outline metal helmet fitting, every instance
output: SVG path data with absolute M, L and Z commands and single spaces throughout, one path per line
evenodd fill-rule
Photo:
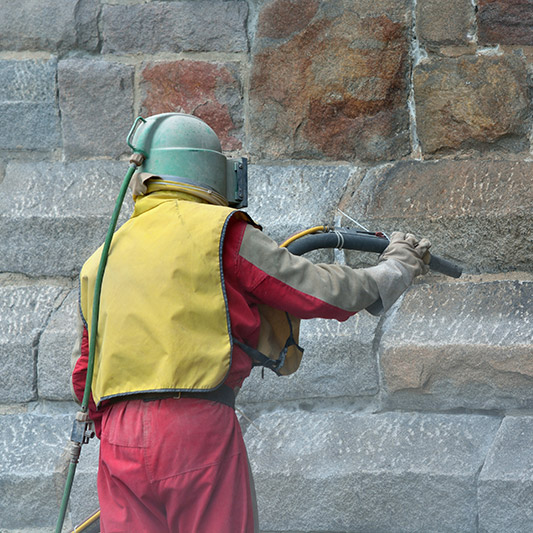
M 222 153 L 220 142 L 215 132 L 204 122 L 195 116 L 179 113 L 163 113 L 146 118 L 138 117 L 129 133 L 127 141 L 132 150 L 143 155 L 144 160 L 138 171 L 143 182 L 151 178 L 170 184 L 175 189 L 201 198 L 210 203 L 240 208 L 247 206 L 247 159 L 243 158 L 238 160 L 226 158 Z

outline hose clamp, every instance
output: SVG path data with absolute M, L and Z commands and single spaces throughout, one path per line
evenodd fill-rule
M 336 230 L 333 232 L 337 237 L 337 245 L 334 247 L 340 250 L 343 249 L 345 242 L 344 235 L 340 232 Z

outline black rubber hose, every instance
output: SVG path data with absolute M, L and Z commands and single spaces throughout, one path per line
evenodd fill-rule
M 288 251 L 296 255 L 302 255 L 313 250 L 324 248 L 338 248 L 378 253 L 382 253 L 389 243 L 387 238 L 368 233 L 339 231 L 335 232 L 321 233 L 306 236 L 296 240 L 287 246 Z M 459 266 L 445 259 L 432 255 L 429 266 L 432 270 L 454 278 L 459 278 L 462 274 L 462 268 Z

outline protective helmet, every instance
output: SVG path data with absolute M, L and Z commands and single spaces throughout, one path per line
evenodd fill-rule
M 165 113 L 152 116 L 145 119 L 141 117 L 137 118 L 128 136 L 127 142 L 134 152 L 141 153 L 145 158 L 138 171 L 143 182 L 152 177 L 172 185 L 176 190 L 197 196 L 213 204 L 224 205 L 240 208 L 247 206 L 247 159 L 243 158 L 239 160 L 227 159 L 221 152 L 221 144 L 215 132 L 205 123 L 195 116 L 179 113 Z

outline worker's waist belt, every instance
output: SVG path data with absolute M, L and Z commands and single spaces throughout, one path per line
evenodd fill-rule
M 123 401 L 138 400 L 142 400 L 147 402 L 172 398 L 176 399 L 187 398 L 203 399 L 221 403 L 230 407 L 235 408 L 235 394 L 232 388 L 226 385 L 223 385 L 213 391 L 201 392 L 177 391 L 146 393 L 140 393 L 125 395 L 111 399 L 110 398 L 110 403 L 114 403 Z

